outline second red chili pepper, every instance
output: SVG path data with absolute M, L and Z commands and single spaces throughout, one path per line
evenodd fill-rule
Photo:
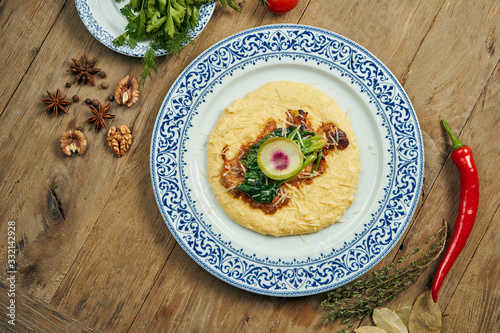
M 453 146 L 451 155 L 460 172 L 461 180 L 461 186 L 459 210 L 456 220 L 454 232 L 449 245 L 435 275 L 432 286 L 432 295 L 434 302 L 437 302 L 439 289 L 442 285 L 445 278 L 459 254 L 463 249 L 474 225 L 479 201 L 479 182 L 477 169 L 473 157 L 471 148 L 465 145 L 453 134 L 445 120 L 442 120 L 442 123 L 452 141 Z

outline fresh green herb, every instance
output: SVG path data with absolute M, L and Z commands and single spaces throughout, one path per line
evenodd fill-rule
M 276 137 L 286 137 L 295 141 L 301 148 L 303 154 L 306 155 L 319 150 L 326 144 L 326 140 L 323 136 L 317 135 L 311 131 L 304 131 L 295 126 L 290 126 L 285 128 L 278 128 L 273 131 L 248 149 L 246 155 L 241 160 L 244 166 L 252 170 L 259 169 L 257 161 L 257 152 L 262 144 L 269 139 Z
M 254 201 L 261 202 L 265 202 L 270 203 L 278 193 L 280 185 L 296 176 L 308 165 L 318 158 L 321 158 L 321 149 L 326 143 L 325 137 L 321 135 L 317 135 L 311 131 L 305 131 L 295 126 L 290 126 L 285 128 L 278 128 L 273 131 L 253 145 L 249 147 L 244 157 L 241 158 L 242 164 L 248 169 L 245 174 L 245 178 L 243 183 L 237 187 L 238 190 L 251 196 Z M 257 154 L 261 145 L 266 141 L 275 137 L 286 137 L 292 139 L 298 144 L 305 158 L 301 170 L 292 177 L 284 180 L 278 181 L 270 180 L 261 170 L 257 161 Z M 318 168 L 315 164 L 315 170 Z M 319 162 L 315 163 L 319 166 Z
M 317 152 L 317 156 L 314 168 L 313 167 L 313 172 L 317 171 L 322 158 L 322 150 L 320 150 Z
M 326 319 L 324 319 L 323 324 L 327 324 L 339 318 L 343 324 L 347 324 L 352 319 L 362 320 L 364 316 L 369 315 L 375 308 L 379 307 L 387 301 L 392 299 L 401 292 L 407 289 L 417 279 L 427 266 L 441 254 L 445 244 L 447 232 L 447 226 L 445 221 L 444 226 L 423 244 L 427 244 L 434 238 L 439 236 L 437 244 L 425 253 L 419 258 L 411 262 L 403 268 L 399 265 L 413 255 L 420 251 L 420 248 L 416 248 L 413 252 L 406 256 L 400 257 L 389 265 L 383 267 L 383 268 L 357 280 L 351 283 L 338 288 L 327 294 L 327 299 L 322 302 L 321 306 L 330 311 Z
M 295 128 L 295 126 L 291 126 L 284 129 L 278 128 L 273 131 L 255 144 L 250 147 L 244 157 L 241 158 L 241 161 L 244 166 L 251 170 L 260 170 L 257 161 L 257 154 L 260 147 L 263 143 L 269 139 L 276 137 L 287 137 Z
M 247 168 L 251 170 L 260 170 L 258 166 L 257 157 L 258 150 L 260 147 L 262 143 L 258 142 L 250 147 L 244 157 L 240 158 L 243 165 Z
M 265 183 L 257 185 L 240 184 L 237 189 L 249 195 L 254 201 L 259 202 L 270 203 L 278 194 L 280 187 L 280 182 L 273 181 L 266 184 Z
M 203 4 L 214 0 L 131 0 L 120 10 L 128 22 L 125 28 L 125 32 L 113 41 L 113 45 L 117 46 L 121 46 L 128 42 L 131 48 L 135 48 L 140 41 L 151 40 L 143 59 L 143 69 L 140 80 L 143 85 L 147 78 L 152 76 L 152 71 L 157 71 L 156 62 L 156 55 L 155 51 L 162 49 L 166 50 L 168 54 L 172 54 L 178 57 L 179 52 L 183 45 L 192 42 L 192 38 L 189 33 L 198 25 L 199 7 Z M 225 10 L 227 5 L 239 12 L 240 9 L 235 0 L 219 0 Z M 121 3 L 124 0 L 114 0 Z
M 299 129 L 299 127 L 295 127 L 291 132 L 291 133 L 287 135 L 287 138 L 293 140 L 295 136 Z
M 303 165 L 301 171 L 311 163 L 317 158 L 317 155 L 315 154 L 311 154 L 307 156 L 306 157 L 306 158 L 303 163 Z M 300 171 L 299 172 L 300 174 Z
M 265 141 L 271 138 L 279 136 L 286 136 L 288 132 L 287 128 L 284 134 L 281 128 L 278 128 L 250 147 L 244 157 L 241 158 L 242 164 L 248 169 L 245 173 L 245 177 L 244 182 L 237 187 L 238 190 L 250 196 L 254 200 L 258 202 L 265 202 L 270 203 L 278 193 L 280 185 L 280 183 L 270 179 L 263 173 L 258 165 L 257 158 L 257 154 L 260 147 Z
M 244 183 L 248 185 L 255 186 L 264 184 L 267 182 L 269 182 L 268 179 L 262 171 L 258 170 L 247 170 L 245 173 Z
M 153 44 L 151 40 L 148 48 L 146 51 L 144 56 L 142 60 L 143 66 L 143 70 L 140 77 L 140 81 L 143 85 L 147 77 L 152 78 L 151 70 L 153 70 L 157 73 L 156 60 L 156 56 L 153 48 Z
M 314 136 L 302 140 L 302 142 L 298 142 L 303 154 L 306 155 L 317 152 L 319 150 L 324 147 L 327 141 L 326 138 L 322 135 L 314 135 Z
M 239 11 L 241 10 L 239 6 L 238 6 L 234 0 L 219 0 L 221 3 L 224 10 L 225 10 L 226 6 L 228 5 L 233 9 L 237 11 Z

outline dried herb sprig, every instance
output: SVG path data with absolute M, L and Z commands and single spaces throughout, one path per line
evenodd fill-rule
M 325 325 L 337 319 L 342 319 L 342 323 L 346 324 L 353 319 L 362 320 L 364 316 L 371 314 L 373 310 L 394 297 L 414 283 L 426 267 L 440 255 L 444 248 L 447 232 L 447 225 L 444 221 L 444 226 L 425 242 L 423 245 L 427 244 L 434 238 L 439 237 L 436 245 L 425 253 L 419 258 L 411 262 L 407 266 L 401 267 L 399 265 L 410 257 L 420 251 L 420 247 L 415 249 L 408 255 L 399 258 L 383 268 L 344 286 L 338 288 L 328 293 L 327 298 L 320 305 L 330 312 L 323 322 L 324 326 Z

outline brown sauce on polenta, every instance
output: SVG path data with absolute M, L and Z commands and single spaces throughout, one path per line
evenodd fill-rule
M 252 197 L 238 190 L 237 186 L 244 182 L 246 169 L 241 160 L 247 153 L 248 149 L 278 128 L 275 120 L 269 120 L 255 140 L 244 144 L 240 147 L 238 155 L 231 159 L 227 158 L 226 154 L 229 148 L 226 144 L 221 153 L 224 162 L 220 174 L 220 184 L 227 189 L 234 198 L 240 198 L 247 203 L 253 208 L 262 210 L 266 214 L 273 214 L 288 203 L 290 199 L 281 188 L 285 187 L 286 184 L 297 187 L 310 184 L 325 172 L 327 167 L 325 156 L 333 149 L 343 150 L 348 147 L 349 141 L 345 132 L 340 129 L 332 122 L 322 123 L 318 129 L 314 130 L 307 118 L 308 113 L 301 110 L 296 111 L 288 111 L 285 122 L 286 127 L 293 126 L 299 127 L 302 131 L 310 131 L 325 136 L 326 140 L 326 144 L 322 149 L 322 156 L 317 169 L 313 172 L 315 163 L 311 163 L 296 176 L 282 184 L 278 193 L 271 202 L 258 202 L 252 199 Z

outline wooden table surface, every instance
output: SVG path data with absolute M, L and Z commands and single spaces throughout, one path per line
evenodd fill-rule
M 337 323 L 324 327 L 321 322 L 327 313 L 319 306 L 326 294 L 297 298 L 278 298 L 252 294 L 229 285 L 208 273 L 191 259 L 174 240 L 160 214 L 152 190 L 149 168 L 149 151 L 154 123 L 163 98 L 181 71 L 204 50 L 224 38 L 249 28 L 276 23 L 296 23 L 320 27 L 341 34 L 367 48 L 389 68 L 404 87 L 418 115 L 425 146 L 425 175 L 423 189 L 417 210 L 403 238 L 378 267 L 411 250 L 439 228 L 443 219 L 449 221 L 448 241 L 453 230 L 459 200 L 460 182 L 459 172 L 450 157 L 451 144 L 439 123 L 445 117 L 456 134 L 474 150 L 481 186 L 481 196 L 476 224 L 465 248 L 452 269 L 440 293 L 444 332 L 500 332 L 500 193 L 500 1 L 434 0 L 394 1 L 301 0 L 294 10 L 282 16 L 273 15 L 254 0 L 241 0 L 242 13 L 222 9 L 218 2 L 210 22 L 194 44 L 184 47 L 178 57 L 158 59 L 158 75 L 144 87 L 138 103 L 129 109 L 112 106 L 112 113 L 119 114 L 111 125 L 125 124 L 134 129 L 132 149 L 122 158 L 115 157 L 107 147 L 104 130 L 97 133 L 84 121 L 92 115 L 83 100 L 88 97 L 105 101 L 120 79 L 129 73 L 139 76 L 142 66 L 139 59 L 118 54 L 99 43 L 82 24 L 73 0 L 0 0 L 0 71 L 3 78 L 0 84 L 0 257 L 3 269 L 0 280 L 0 331 L 30 332 L 334 332 L 344 327 Z M 98 57 L 97 65 L 107 73 L 106 79 L 97 78 L 96 87 L 78 84 L 65 87 L 75 77 L 66 71 L 72 59 L 83 56 Z M 84 156 L 65 157 L 58 146 L 61 132 L 82 125 L 90 146 Z M 412 304 L 427 287 L 438 265 L 435 261 L 409 289 L 384 305 L 392 309 Z M 69 113 L 57 116 L 42 111 L 47 90 L 54 91 L 58 88 L 67 96 L 80 95 L 81 101 L 69 106 Z M 8 225 L 15 225 L 15 283 L 8 279 Z M 15 300 L 15 326 L 9 323 L 7 306 Z M 102 81 L 110 84 L 107 90 L 98 87 Z M 369 324 L 371 319 L 365 318 L 361 324 Z

